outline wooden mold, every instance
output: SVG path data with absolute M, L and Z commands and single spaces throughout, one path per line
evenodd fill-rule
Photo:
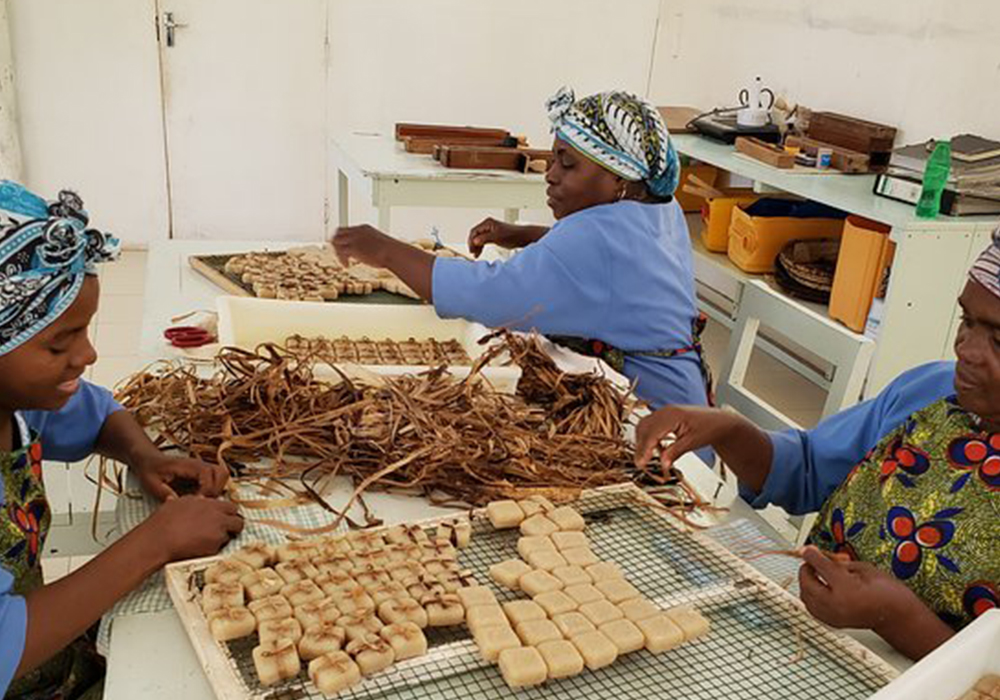
M 443 166 L 451 168 L 472 169 L 510 170 L 521 172 L 542 172 L 549 166 L 554 158 L 552 151 L 542 150 L 468 146 L 442 146 L 435 149 L 435 156 Z
M 816 156 L 820 148 L 827 148 L 832 151 L 831 166 L 835 169 L 847 173 L 865 173 L 870 171 L 871 165 L 871 159 L 869 155 L 832 144 L 805 137 L 789 136 L 786 140 L 786 145 L 800 148 L 804 152 L 811 156 Z
M 736 150 L 756 160 L 780 169 L 792 169 L 795 164 L 795 157 L 780 147 L 752 137 L 737 137 L 735 144 Z
M 440 139 L 445 140 L 451 138 L 484 138 L 502 140 L 511 136 L 510 132 L 504 129 L 464 126 L 436 125 L 412 123 L 396 123 L 395 136 L 396 140 L 402 140 L 407 137 L 414 137 L 420 139 Z

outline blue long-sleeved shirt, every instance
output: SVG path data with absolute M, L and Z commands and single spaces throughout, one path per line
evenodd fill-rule
M 601 340 L 624 351 L 657 351 L 684 348 L 692 341 L 692 322 L 697 316 L 691 247 L 686 221 L 678 204 L 653 205 L 627 201 L 584 209 L 560 220 L 540 241 L 528 246 L 507 262 L 475 262 L 440 257 L 433 266 L 433 295 L 435 308 L 441 317 L 470 319 L 488 326 Z M 627 356 L 624 374 L 637 382 L 636 393 L 655 409 L 668 404 L 705 405 L 705 390 L 696 355 L 688 353 L 672 358 Z
M 855 466 L 887 435 L 901 426 L 910 415 L 941 399 L 954 394 L 955 362 L 935 362 L 909 370 L 891 383 L 876 397 L 826 419 L 810 431 L 793 430 L 770 434 L 774 452 L 770 473 L 759 495 L 745 489 L 741 493 L 756 508 L 775 503 L 794 515 L 818 511 Z
M 60 411 L 26 411 L 19 414 L 26 426 L 38 436 L 45 460 L 60 461 L 78 461 L 92 454 L 99 434 L 108 416 L 121 409 L 108 390 L 82 381 L 80 389 Z M 27 611 L 24 598 L 13 594 L 14 576 L 0 563 L 0 696 L 6 693 L 21 659 L 24 647 L 27 622 Z M 0 513 L 6 514 L 5 489 L 0 480 Z M 27 436 L 21 435 L 18 440 L 23 443 Z

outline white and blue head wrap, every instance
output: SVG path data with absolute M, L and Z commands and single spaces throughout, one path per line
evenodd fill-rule
M 577 101 L 571 89 L 563 88 L 546 103 L 553 132 L 585 155 L 624 179 L 633 182 L 644 181 L 652 195 L 663 198 L 671 197 L 679 184 L 680 162 L 664 121 L 657 109 L 644 100 L 632 94 L 615 91 L 596 94 Z
M 0 356 L 9 353 L 49 326 L 70 307 L 79 294 L 86 276 L 96 274 L 95 264 L 112 260 L 119 255 L 120 245 L 118 238 L 87 228 L 88 216 L 79 197 L 73 192 L 63 191 L 56 202 L 49 203 L 18 184 L 0 180 Z
M 992 243 L 987 249 L 983 251 L 974 263 L 969 273 L 969 277 L 982 285 L 995 296 L 1000 297 L 1000 228 L 996 228 L 992 236 Z

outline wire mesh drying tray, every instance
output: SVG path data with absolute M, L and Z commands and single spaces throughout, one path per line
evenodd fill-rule
M 894 669 L 862 645 L 823 626 L 806 612 L 799 601 L 710 538 L 682 530 L 673 519 L 651 506 L 649 497 L 632 484 L 585 492 L 574 505 L 587 520 L 587 533 L 597 557 L 619 563 L 631 583 L 662 608 L 691 603 L 711 621 L 712 629 L 708 636 L 658 656 L 642 650 L 620 658 L 609 667 L 528 689 L 509 690 L 496 667 L 481 660 L 465 626 L 427 630 L 429 654 L 400 663 L 338 696 L 355 700 L 386 698 L 425 700 L 432 698 L 533 698 L 572 699 L 583 697 L 646 700 L 652 697 L 706 700 L 836 698 L 840 700 L 866 699 L 898 675 Z M 304 669 L 296 679 L 266 689 L 257 682 L 250 651 L 257 645 L 256 635 L 221 645 L 213 640 L 198 602 L 202 573 L 219 556 L 168 565 L 166 570 L 167 588 L 215 693 L 222 700 L 292 700 L 324 698 L 309 681 Z M 517 530 L 495 531 L 481 512 L 474 512 L 472 544 L 460 552 L 460 561 L 482 584 L 489 581 L 487 570 L 493 563 L 516 557 Z M 523 594 L 497 591 L 500 601 L 516 599 Z M 430 528 L 442 519 L 433 519 L 419 524 Z

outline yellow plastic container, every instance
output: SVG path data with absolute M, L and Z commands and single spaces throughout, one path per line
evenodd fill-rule
M 891 264 L 895 246 L 889 239 L 891 227 L 856 216 L 850 216 L 845 225 L 832 288 L 829 309 L 830 317 L 839 321 L 852 330 L 859 333 L 864 331 L 872 302 L 877 295 L 886 271 Z
M 688 176 L 693 175 L 709 185 L 714 187 L 720 175 L 719 169 L 714 166 L 699 163 L 681 167 L 679 182 L 680 184 L 675 194 L 676 199 L 684 212 L 688 213 L 699 212 L 706 201 L 704 197 L 682 191 L 688 180 Z
M 726 197 L 706 199 L 702 209 L 703 228 L 701 233 L 704 244 L 709 251 L 721 253 L 727 252 L 729 241 L 729 231 L 733 209 L 740 204 L 751 204 L 760 197 L 750 189 L 731 189 L 725 191 Z
M 776 217 L 751 217 L 744 209 L 745 204 L 734 208 L 729 233 L 728 254 L 733 263 L 746 272 L 755 273 L 773 273 L 776 258 L 784 246 L 790 241 L 826 238 L 838 238 L 843 234 L 844 219 Z

